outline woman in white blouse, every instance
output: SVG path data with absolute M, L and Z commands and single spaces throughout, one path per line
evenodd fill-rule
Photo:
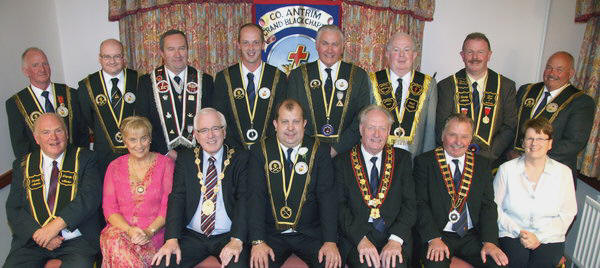
M 494 181 L 495 200 L 498 208 L 499 242 L 501 249 L 509 256 L 509 267 L 556 267 L 564 251 L 565 235 L 577 211 L 575 192 L 571 170 L 565 165 L 548 157 L 547 153 L 552 147 L 552 134 L 553 130 L 551 124 L 544 118 L 531 119 L 525 123 L 525 133 L 523 141 L 524 154 L 520 157 L 507 162 L 500 166 Z

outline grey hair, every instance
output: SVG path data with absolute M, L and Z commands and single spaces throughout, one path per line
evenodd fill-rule
M 471 127 L 471 134 L 473 134 L 475 129 L 474 128 L 474 122 L 471 118 L 466 115 L 462 113 L 453 113 L 445 120 L 444 127 L 442 131 L 442 136 L 444 136 L 451 122 L 454 121 L 461 123 L 468 123 Z
M 320 27 L 317 32 L 316 41 L 317 42 L 319 41 L 323 32 L 328 31 L 333 31 L 338 33 L 339 34 L 342 46 L 343 46 L 344 42 L 344 35 L 343 33 L 337 25 L 324 25 Z
M 44 113 L 37 117 L 33 124 L 33 129 L 32 133 L 35 135 L 36 135 L 36 131 L 39 126 L 39 125 L 42 120 L 40 119 L 44 118 L 45 119 L 49 117 L 52 117 L 58 120 L 59 121 L 61 126 L 67 133 L 68 129 L 64 120 L 64 119 L 57 114 L 55 113 Z
M 99 46 L 100 52 L 102 47 L 102 46 L 108 43 L 115 43 L 119 45 L 121 49 L 121 53 L 123 53 L 124 47 L 122 43 L 119 40 L 112 38 L 104 40 L 100 44 L 100 48 Z
M 372 111 L 379 111 L 384 113 L 390 126 L 393 124 L 394 120 L 390 112 L 385 108 L 381 106 L 374 104 L 370 104 L 361 110 L 359 114 L 359 119 L 360 125 L 363 125 L 366 119 L 368 113 Z
M 194 129 L 198 130 L 197 121 L 198 123 L 199 118 L 201 115 L 205 115 L 211 113 L 216 113 L 224 128 L 226 129 L 227 125 L 226 119 L 225 118 L 223 114 L 217 110 L 213 108 L 207 107 L 209 108 L 203 108 L 197 112 L 195 116 L 194 117 L 194 122 L 193 120 L 194 125 Z
M 412 43 L 412 47 L 413 51 L 416 51 L 416 41 L 414 37 L 404 32 L 400 31 L 399 31 L 395 33 L 389 38 L 389 39 L 386 46 L 386 51 L 390 51 L 393 41 L 398 38 L 402 37 L 406 37 L 410 39 Z
M 26 49 L 25 49 L 21 56 L 22 66 L 25 66 L 25 59 L 28 53 L 35 51 L 37 51 L 41 52 L 45 57 L 46 55 L 43 50 L 37 47 L 30 47 Z

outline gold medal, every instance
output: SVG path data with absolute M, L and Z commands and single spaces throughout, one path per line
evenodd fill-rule
M 215 209 L 215 205 L 213 201 L 209 199 L 207 200 L 205 200 L 202 204 L 202 213 L 207 216 L 211 215 L 214 211 Z
M 378 219 L 380 216 L 380 212 L 378 208 L 371 208 L 370 213 L 370 218 L 374 219 Z
M 491 121 L 490 120 L 488 116 L 486 114 L 486 116 L 482 118 L 482 123 L 487 124 Z
M 97 95 L 95 99 L 96 103 L 98 106 L 102 106 L 106 104 L 107 103 L 107 99 L 105 95 L 101 94 L 100 94 L 98 95 Z
M 280 210 L 280 213 L 281 217 L 285 219 L 289 219 L 292 215 L 292 209 L 286 205 L 287 206 L 283 206 Z
M 140 187 L 139 185 L 136 189 L 136 192 L 139 194 L 141 194 L 145 192 L 145 187 L 140 185 Z
M 281 167 L 282 167 L 280 162 L 276 160 L 274 160 L 270 162 L 268 166 L 269 167 L 269 171 L 273 173 L 279 173 L 281 171 Z
M 549 103 L 546 107 L 546 111 L 550 113 L 553 113 L 557 111 L 558 109 L 558 104 L 556 103 Z

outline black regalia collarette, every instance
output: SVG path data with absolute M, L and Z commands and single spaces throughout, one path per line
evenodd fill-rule
M 242 62 L 229 67 L 224 70 L 224 75 L 227 86 L 227 91 L 235 122 L 237 133 L 246 147 L 248 147 L 266 136 L 266 131 L 269 123 L 268 120 L 274 105 L 277 87 L 280 75 L 280 70 L 269 64 L 263 63 L 261 67 L 262 71 L 259 80 L 259 84 L 254 101 L 253 109 L 251 110 L 246 92 L 247 86 L 243 81 L 242 74 Z
M 124 154 L 128 152 L 123 142 L 123 137 L 119 130 L 120 123 L 123 119 L 134 114 L 136 97 L 135 93 L 137 88 L 139 78 L 136 70 L 124 69 L 124 81 L 125 89 L 122 98 L 122 103 L 120 111 L 114 111 L 110 101 L 110 96 L 102 70 L 89 75 L 84 81 L 89 98 L 102 130 L 102 133 L 106 138 L 112 151 L 115 153 Z M 100 133 L 95 134 L 100 136 Z

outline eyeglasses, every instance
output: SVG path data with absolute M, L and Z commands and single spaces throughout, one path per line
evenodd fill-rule
M 209 131 L 214 132 L 221 130 L 225 127 L 223 126 L 214 126 L 210 128 L 203 128 L 195 131 L 198 132 L 200 134 L 207 134 Z
M 100 55 L 100 59 L 101 57 L 102 59 L 107 61 L 112 59 L 113 60 L 118 61 L 116 60 L 121 60 L 123 59 L 123 55 L 122 54 L 119 54 L 111 56 L 109 55 Z
M 531 144 L 535 142 L 533 141 L 537 142 L 540 142 L 550 140 L 549 138 L 525 138 L 524 140 L 525 142 Z

